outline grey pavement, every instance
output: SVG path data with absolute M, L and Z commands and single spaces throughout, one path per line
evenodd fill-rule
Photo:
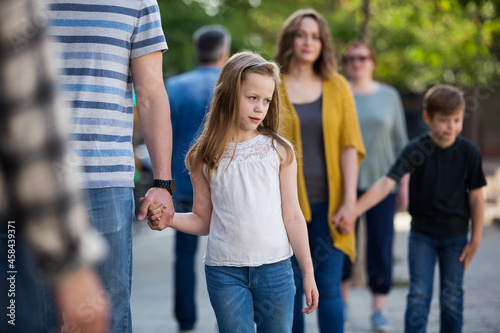
M 159 232 L 150 230 L 145 223 L 136 222 L 134 226 L 134 261 L 132 291 L 132 303 L 133 333 L 177 332 L 177 326 L 173 311 L 173 259 L 174 231 L 170 229 Z M 464 331 L 473 333 L 500 332 L 500 226 L 493 224 L 485 225 L 481 244 L 465 275 L 465 294 Z M 393 288 L 388 298 L 387 313 L 393 325 L 393 332 L 402 332 L 408 279 L 406 256 L 407 251 L 408 219 L 404 214 L 399 213 L 396 225 L 396 234 L 394 252 L 394 276 L 397 286 Z M 216 321 L 208 299 L 205 282 L 202 258 L 206 244 L 206 237 L 202 237 L 197 255 L 197 282 L 198 320 L 196 328 L 197 333 L 216 333 Z M 365 287 L 352 290 L 350 296 L 350 325 L 345 333 L 360 333 L 371 332 L 369 321 L 371 303 L 370 294 Z M 438 285 L 435 286 L 427 333 L 439 332 L 439 316 Z M 318 333 L 316 317 L 316 313 L 306 316 L 306 333 Z

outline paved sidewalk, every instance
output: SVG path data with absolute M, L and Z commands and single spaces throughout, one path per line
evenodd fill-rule
M 170 229 L 161 232 L 151 231 L 146 224 L 136 222 L 134 229 L 134 264 L 132 290 L 133 333 L 177 333 L 177 327 L 173 312 L 173 259 L 174 231 Z M 464 333 L 500 332 L 500 227 L 493 224 L 484 226 L 483 241 L 466 273 L 465 280 L 465 313 Z M 402 332 L 408 279 L 406 260 L 407 246 L 407 223 L 403 217 L 397 227 L 394 252 L 395 258 L 394 278 L 400 286 L 394 288 L 389 296 L 387 307 L 389 317 L 393 325 L 393 332 Z M 201 259 L 206 245 L 206 236 L 200 241 L 197 261 L 198 283 L 198 313 L 197 333 L 216 333 L 216 322 L 208 298 Z M 366 288 L 352 289 L 350 297 L 350 319 L 351 324 L 346 333 L 371 332 L 369 323 L 370 309 L 370 295 Z M 439 332 L 439 305 L 436 284 L 427 333 Z M 314 313 L 306 317 L 307 333 L 317 333 L 316 314 Z

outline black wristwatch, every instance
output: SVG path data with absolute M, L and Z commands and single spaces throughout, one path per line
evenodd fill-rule
M 171 195 L 174 195 L 175 191 L 175 183 L 173 179 L 169 180 L 165 180 L 155 179 L 153 181 L 153 187 L 162 188 L 166 189 Z

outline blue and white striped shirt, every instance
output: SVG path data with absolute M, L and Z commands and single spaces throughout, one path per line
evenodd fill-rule
M 156 0 L 47 0 L 49 8 L 48 14 L 50 27 L 49 32 L 54 38 L 54 45 L 60 69 L 59 79 L 64 98 L 73 112 L 72 142 L 84 179 L 83 188 L 133 187 L 134 163 L 132 142 L 133 122 L 132 81 L 130 70 L 130 60 L 153 52 L 166 50 L 167 46 L 161 25 L 160 13 Z

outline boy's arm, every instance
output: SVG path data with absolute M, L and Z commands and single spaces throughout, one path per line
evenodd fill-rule
M 356 206 L 355 213 L 355 217 L 358 217 L 374 206 L 382 200 L 391 192 L 392 188 L 396 185 L 396 181 L 391 178 L 387 176 L 383 176 L 366 191 L 358 200 Z M 343 220 L 339 219 L 333 219 L 334 224 L 339 230 L 344 235 L 349 233 L 353 230 L 356 219 L 354 221 L 347 223 Z
M 171 227 L 179 231 L 186 233 L 198 235 L 208 235 L 210 227 L 210 223 L 212 211 L 212 206 L 210 189 L 209 184 L 202 171 L 202 167 L 198 170 L 190 173 L 193 189 L 193 208 L 191 213 L 175 213 Z
M 408 172 L 407 174 L 403 176 L 399 182 L 398 187 L 396 193 L 396 205 L 397 209 L 401 211 L 405 211 L 407 209 L 409 200 L 409 181 L 410 175 Z
M 383 176 L 375 183 L 358 199 L 356 207 L 356 217 L 361 215 L 384 199 L 389 194 L 396 184 L 396 181 L 391 178 L 387 176 Z
M 466 270 L 475 253 L 476 252 L 481 240 L 482 234 L 484 215 L 484 199 L 481 187 L 470 191 L 469 194 L 469 203 L 471 214 L 471 237 L 470 241 L 464 248 L 459 258 L 460 262 L 463 262 L 463 270 Z
M 303 308 L 302 311 L 308 314 L 314 311 L 318 305 L 319 297 L 315 281 L 312 260 L 309 247 L 307 228 L 306 223 L 299 204 L 297 186 L 297 162 L 293 155 L 291 163 L 287 164 L 284 162 L 281 163 L 279 176 L 283 219 L 288 238 L 298 262 L 303 276 L 303 288 L 306 298 L 307 307 Z M 276 145 L 280 156 L 287 156 L 287 151 L 280 145 Z M 284 157 L 284 161 L 289 160 Z

